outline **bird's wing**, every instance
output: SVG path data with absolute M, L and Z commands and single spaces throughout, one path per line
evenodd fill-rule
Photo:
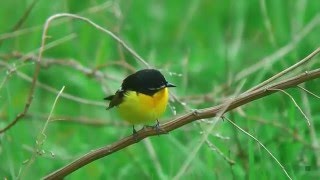
M 122 103 L 124 95 L 124 91 L 123 90 L 119 90 L 114 94 L 116 95 L 107 96 L 109 97 L 104 98 L 104 100 L 109 100 L 110 102 L 108 108 L 107 106 L 107 110 L 113 108 L 115 106 L 117 106 Z

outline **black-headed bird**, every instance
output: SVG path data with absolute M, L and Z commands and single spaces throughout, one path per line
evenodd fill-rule
M 168 87 L 176 87 L 176 86 L 166 81 L 165 77 L 158 70 L 154 69 L 144 69 L 136 72 L 130 75 L 123 80 L 121 87 L 114 95 L 109 96 L 103 99 L 110 101 L 109 106 L 106 108 L 108 109 L 116 107 L 120 116 L 126 121 L 133 125 L 133 133 L 134 135 L 136 132 L 134 125 L 138 124 L 142 124 L 144 125 L 156 121 L 157 123 L 154 127 L 159 128 L 159 123 L 158 118 L 165 112 L 169 97 Z

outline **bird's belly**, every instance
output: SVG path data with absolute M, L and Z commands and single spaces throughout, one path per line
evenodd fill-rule
M 118 111 L 121 117 L 125 120 L 132 124 L 143 124 L 156 121 L 165 111 L 167 105 L 168 99 L 168 89 L 164 88 L 152 96 L 149 96 L 141 93 L 137 93 L 133 91 L 128 91 L 125 95 L 124 100 L 118 107 Z

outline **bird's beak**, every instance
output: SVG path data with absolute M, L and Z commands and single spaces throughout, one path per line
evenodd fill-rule
M 167 81 L 166 87 L 177 87 L 175 85 L 168 82 Z

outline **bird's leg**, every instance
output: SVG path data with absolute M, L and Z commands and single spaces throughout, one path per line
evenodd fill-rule
M 155 130 L 157 130 L 155 131 L 159 134 L 162 133 L 166 133 L 167 135 L 167 132 L 160 128 L 160 124 L 158 120 L 159 119 L 155 120 L 158 122 L 156 124 L 152 126 L 148 125 L 145 125 L 143 128 L 147 127 L 145 128 L 151 128 Z
M 160 128 L 160 124 L 158 120 L 158 118 L 156 121 L 158 122 L 156 124 L 152 126 L 153 125 L 146 125 L 142 128 L 146 128 L 144 127 L 149 128 L 157 129 L 157 131 L 160 130 L 159 126 Z
M 157 122 L 154 126 L 155 129 L 160 130 L 159 126 L 160 128 L 160 124 L 158 120 L 159 119 L 156 120 Z
M 160 124 L 157 118 L 157 122 L 153 127 L 157 132 L 158 134 L 163 133 L 167 133 L 167 132 L 160 128 Z
M 135 134 L 136 136 L 137 132 L 134 127 L 134 125 L 131 127 L 133 127 L 132 131 L 134 136 Z
M 133 127 L 132 130 L 133 134 L 132 135 L 135 141 L 138 142 L 139 141 L 138 136 L 138 134 L 134 127 L 134 125 L 131 127 Z

